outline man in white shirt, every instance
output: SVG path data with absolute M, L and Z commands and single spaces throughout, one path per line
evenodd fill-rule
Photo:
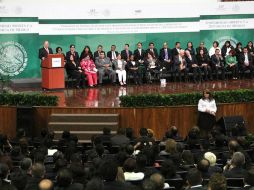
M 109 61 L 116 60 L 117 59 L 118 53 L 116 50 L 116 45 L 112 45 L 111 47 L 111 51 L 107 52 L 107 57 L 111 60 Z

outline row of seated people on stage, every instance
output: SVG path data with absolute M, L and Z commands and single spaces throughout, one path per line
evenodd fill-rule
M 185 139 L 178 134 L 178 130 L 174 125 L 166 131 L 165 135 L 161 141 L 156 140 L 152 129 L 141 128 L 138 137 L 134 137 L 132 128 L 119 128 L 116 135 L 111 134 L 110 129 L 104 128 L 103 134 L 92 137 L 92 143 L 79 144 L 77 136 L 67 131 L 63 131 L 62 138 L 57 141 L 54 140 L 54 134 L 45 129 L 41 130 L 41 136 L 30 138 L 20 128 L 16 138 L 10 140 L 4 135 L 0 135 L 0 190 L 98 190 L 160 190 L 164 189 L 179 190 L 183 189 L 202 190 L 208 189 L 213 190 L 226 190 L 228 185 L 241 190 L 253 189 L 254 185 L 253 149 L 253 135 L 246 134 L 246 130 L 243 126 L 235 125 L 232 129 L 232 136 L 226 136 L 219 127 L 214 128 L 208 139 L 200 139 L 200 132 L 198 127 L 192 127 Z
M 127 76 L 132 76 L 135 84 L 141 84 L 145 81 L 148 83 L 152 83 L 152 78 L 159 79 L 165 74 L 171 74 L 172 80 L 189 81 L 190 77 L 189 73 L 193 74 L 193 82 L 199 82 L 216 79 L 225 80 L 225 74 L 231 73 L 234 80 L 244 76 L 245 71 L 249 70 L 251 79 L 253 76 L 253 62 L 254 52 L 253 43 L 250 41 L 247 46 L 242 48 L 240 41 L 235 49 L 230 43 L 230 41 L 226 41 L 221 50 L 219 47 L 219 43 L 215 41 L 212 48 L 208 51 L 203 42 L 201 42 L 199 47 L 194 50 L 192 42 L 188 42 L 186 50 L 181 49 L 180 42 L 176 42 L 174 49 L 169 49 L 167 43 L 163 43 L 163 48 L 161 48 L 159 54 L 152 41 L 150 44 L 148 50 L 143 50 L 141 41 L 137 45 L 137 49 L 133 52 L 129 50 L 129 44 L 125 44 L 125 49 L 119 53 L 116 50 L 116 46 L 112 45 L 110 50 L 107 54 L 103 51 L 103 47 L 99 45 L 96 52 L 92 53 L 89 46 L 86 45 L 80 56 L 75 49 L 75 45 L 71 44 L 70 49 L 65 55 L 66 63 L 65 67 L 68 75 L 76 80 L 76 88 L 83 87 L 85 75 L 87 77 L 88 85 L 92 87 L 102 84 L 104 75 L 108 75 L 114 85 L 116 83 L 117 75 L 120 85 L 126 85 Z M 39 58 L 42 59 L 46 56 L 41 52 L 48 53 L 44 49 L 48 48 L 48 42 L 43 43 L 46 47 L 40 49 Z M 56 54 L 62 54 L 62 47 L 56 47 Z

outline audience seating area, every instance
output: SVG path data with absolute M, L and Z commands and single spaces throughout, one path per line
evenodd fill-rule
M 168 189 L 172 190 L 191 189 L 206 189 L 211 186 L 218 185 L 223 187 L 220 189 L 249 189 L 254 186 L 254 170 L 253 166 L 254 157 L 253 150 L 254 136 L 247 133 L 245 127 L 236 125 L 232 129 L 232 136 L 226 136 L 218 126 L 214 128 L 209 139 L 204 139 L 200 138 L 199 130 L 196 126 L 190 130 L 187 136 L 183 138 L 178 135 L 178 129 L 174 126 L 165 132 L 165 136 L 162 140 L 154 139 L 152 130 L 144 128 L 140 128 L 140 135 L 134 138 L 132 128 L 118 128 L 116 134 L 112 134 L 110 128 L 103 127 L 100 134 L 93 135 L 90 142 L 86 141 L 80 143 L 77 134 L 73 134 L 66 129 L 61 133 L 61 137 L 56 133 L 51 130 L 43 129 L 40 137 L 27 137 L 24 130 L 20 129 L 15 139 L 9 139 L 4 135 L 0 135 L 0 175 L 1 179 L 0 190 L 11 189 L 25 190 L 68 189 L 86 190 L 113 189 L 132 189 L 149 190 Z M 57 121 L 58 114 L 54 114 L 49 124 L 53 127 L 53 123 Z M 71 121 L 71 115 L 65 115 L 64 122 Z M 79 118 L 75 121 L 82 122 L 81 114 Z

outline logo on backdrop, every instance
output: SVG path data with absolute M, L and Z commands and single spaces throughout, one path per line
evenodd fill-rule
M 16 42 L 12 41 L 10 41 L 6 42 L 0 43 L 0 73 L 1 75 L 5 75 L 14 76 L 19 74 L 22 72 L 23 72 L 27 65 L 28 60 L 27 53 L 24 47 L 20 44 Z
M 220 42 L 219 43 L 219 47 L 222 48 L 222 47 L 225 43 L 226 41 L 230 41 L 231 45 L 234 47 L 236 47 L 236 45 L 238 42 L 238 40 L 231 36 L 225 36 L 218 38 L 216 41 Z

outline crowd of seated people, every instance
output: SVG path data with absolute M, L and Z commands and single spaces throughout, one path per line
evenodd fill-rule
M 93 136 L 90 143 L 79 143 L 77 136 L 74 135 L 67 131 L 64 131 L 60 140 L 54 140 L 54 133 L 43 128 L 39 137 L 27 137 L 24 130 L 20 129 L 16 138 L 12 139 L 7 138 L 6 135 L 0 135 L 0 190 L 7 190 L 126 190 L 151 190 L 174 189 L 178 190 L 185 189 L 203 190 L 204 189 L 214 190 L 239 189 L 252 189 L 254 186 L 254 157 L 253 146 L 254 138 L 252 134 L 247 134 L 243 125 L 235 125 L 232 129 L 232 135 L 227 136 L 222 132 L 220 127 L 215 126 L 208 139 L 201 139 L 199 128 L 195 126 L 191 129 L 186 137 L 181 137 L 178 133 L 177 127 L 173 126 L 166 131 L 162 140 L 155 139 L 153 130 L 141 128 L 138 136 L 135 136 L 132 128 L 119 128 L 116 135 L 112 135 L 110 129 L 106 128 L 103 129 L 103 134 Z
M 220 49 L 218 41 L 214 41 L 212 47 L 208 50 L 203 42 L 196 48 L 194 48 L 192 42 L 188 42 L 186 48 L 182 47 L 180 42 L 176 42 L 174 48 L 170 49 L 165 41 L 161 49 L 157 50 L 154 43 L 150 41 L 148 49 L 144 49 L 141 42 L 137 42 L 137 48 L 133 52 L 129 48 L 129 44 L 125 44 L 124 49 L 118 52 L 116 45 L 112 45 L 110 51 L 105 52 L 102 45 L 98 45 L 97 49 L 93 54 L 89 46 L 85 46 L 80 55 L 75 49 L 75 44 L 70 44 L 70 50 L 65 55 L 67 75 L 76 79 L 76 88 L 82 87 L 85 74 L 87 76 L 89 86 L 92 87 L 103 84 L 103 76 L 107 75 L 115 85 L 117 77 L 120 85 L 126 85 L 127 78 L 132 76 L 134 84 L 151 83 L 153 79 L 159 79 L 163 76 L 165 77 L 169 76 L 171 81 L 177 81 L 182 81 L 182 77 L 184 77 L 184 81 L 190 81 L 197 82 L 211 80 L 225 80 L 225 73 L 229 78 L 231 75 L 234 80 L 245 76 L 246 71 L 249 71 L 249 78 L 253 78 L 253 65 L 254 51 L 253 42 L 249 41 L 246 46 L 243 46 L 241 42 L 237 42 L 236 48 L 231 45 L 230 41 L 226 41 L 224 45 Z M 40 49 L 39 57 L 42 59 L 48 55 L 43 55 L 42 53 L 47 54 L 49 47 L 48 41 L 46 41 L 43 48 Z M 61 47 L 56 47 L 56 54 L 63 54 Z M 98 74 L 98 85 L 97 82 L 97 76 L 93 75 Z M 88 62 L 83 67 L 83 62 Z

